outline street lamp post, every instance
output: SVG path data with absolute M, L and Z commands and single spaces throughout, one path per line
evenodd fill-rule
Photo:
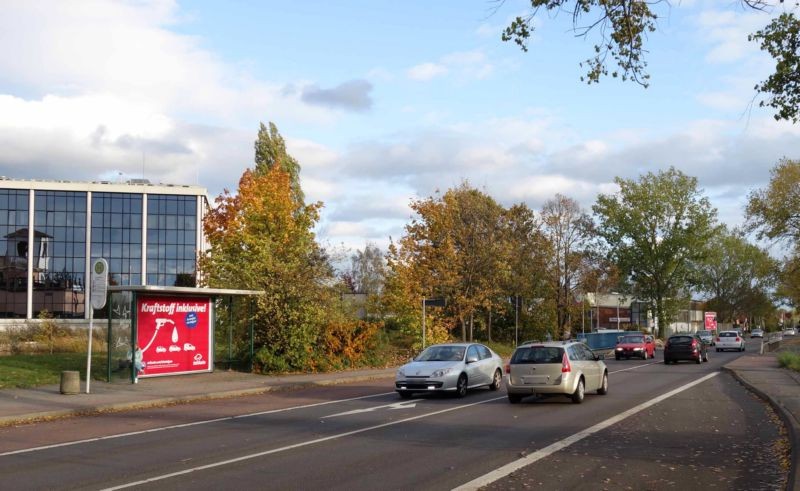
M 617 300 L 617 316 L 616 314 L 617 322 L 617 330 L 620 330 L 620 297 L 618 292 L 610 292 L 615 295 Z

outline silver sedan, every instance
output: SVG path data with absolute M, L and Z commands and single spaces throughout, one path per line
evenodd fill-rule
M 492 390 L 498 390 L 502 381 L 502 358 L 485 345 L 475 343 L 451 343 L 430 346 L 414 359 L 397 370 L 395 384 L 396 390 L 402 398 L 410 398 L 414 393 L 433 392 L 450 392 L 458 397 L 464 397 L 470 388 L 487 386 Z

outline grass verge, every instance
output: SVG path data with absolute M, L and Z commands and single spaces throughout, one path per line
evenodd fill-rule
M 784 351 L 779 353 L 777 358 L 780 366 L 786 368 L 796 371 L 800 372 L 800 353 L 795 352 L 791 351 Z
M 24 354 L 4 356 L 0 357 L 0 389 L 19 388 L 26 388 L 59 383 L 62 371 L 69 370 L 75 370 L 80 371 L 81 380 L 85 380 L 86 368 L 86 353 L 57 353 L 55 354 Z M 92 380 L 106 380 L 106 358 L 95 355 L 92 360 Z

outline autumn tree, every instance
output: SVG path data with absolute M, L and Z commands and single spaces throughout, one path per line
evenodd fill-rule
M 524 52 L 535 30 L 536 23 L 544 14 L 554 18 L 561 12 L 570 16 L 575 37 L 587 38 L 596 34 L 591 56 L 579 64 L 587 70 L 581 79 L 589 84 L 598 83 L 602 77 L 607 76 L 633 82 L 645 87 L 650 84 L 650 76 L 647 70 L 647 37 L 658 30 L 658 20 L 666 17 L 671 7 L 669 2 L 661 0 L 650 2 L 634 0 L 530 0 L 530 9 L 527 14 L 515 17 L 503 31 L 501 37 L 503 41 L 514 41 Z M 749 36 L 748 40 L 760 42 L 761 49 L 768 52 L 776 61 L 775 73 L 755 87 L 756 92 L 766 95 L 768 99 L 761 102 L 761 106 L 770 106 L 776 110 L 775 118 L 797 122 L 800 108 L 800 22 L 793 12 L 785 12 L 771 21 L 763 30 Z M 754 10 L 769 11 L 780 2 L 768 0 L 742 0 L 742 4 Z
M 592 209 L 598 221 L 597 232 L 609 246 L 610 256 L 632 287 L 629 293 L 653 305 L 661 336 L 673 320 L 680 305 L 687 300 L 686 296 L 696 280 L 696 265 L 705 258 L 709 243 L 716 230 L 716 211 L 697 188 L 697 180 L 671 167 L 669 170 L 643 175 L 636 181 L 617 177 L 614 182 L 620 187 L 617 193 L 600 195 Z
M 699 289 L 709 295 L 708 303 L 709 309 L 717 312 L 720 320 L 724 322 L 732 322 L 741 315 L 751 315 L 751 310 L 758 307 L 753 301 L 769 296 L 769 292 L 775 285 L 778 263 L 764 250 L 748 242 L 742 233 L 737 231 L 729 232 L 723 227 L 714 241 L 714 247 L 709 249 L 708 255 L 699 266 Z
M 528 306 L 538 306 L 540 300 L 544 298 L 547 289 L 546 274 L 546 263 L 550 255 L 550 244 L 541 229 L 541 222 L 526 204 L 517 204 L 510 207 L 505 213 L 506 255 L 507 269 L 508 273 L 505 277 L 504 291 L 512 298 L 510 314 L 514 316 L 515 323 L 523 326 L 523 330 L 535 337 L 544 337 L 543 326 L 556 324 L 550 312 L 543 312 L 538 309 L 529 309 Z M 524 327 L 528 320 L 534 321 L 533 332 L 527 331 Z
M 256 358 L 266 371 L 307 368 L 325 316 L 324 307 L 328 301 L 329 291 L 324 285 L 331 273 L 323 252 L 316 243 L 313 228 L 319 218 L 320 202 L 306 205 L 299 200 L 293 176 L 284 170 L 279 154 L 275 154 L 276 159 L 267 164 L 260 160 L 257 144 L 255 169 L 246 169 L 241 178 L 235 195 L 226 190 L 215 200 L 215 207 L 208 212 L 203 224 L 209 247 L 207 254 L 200 258 L 200 268 L 204 285 L 212 287 L 260 290 L 265 292 L 257 298 L 257 311 L 254 315 Z
M 417 296 L 413 301 L 421 305 L 422 298 L 443 297 L 449 302 L 444 311 L 448 318 L 443 320 L 450 329 L 459 325 L 461 340 L 471 339 L 473 333 L 466 330 L 473 325 L 474 316 L 480 308 L 489 308 L 498 295 L 502 276 L 506 273 L 501 228 L 502 208 L 490 197 L 465 183 L 448 191 L 440 198 L 431 197 L 411 202 L 411 208 L 418 214 L 405 228 L 404 234 L 397 245 L 390 248 L 389 265 L 392 270 L 392 287 Z
M 550 246 L 546 267 L 550 295 L 556 310 L 558 334 L 564 338 L 570 334 L 570 313 L 576 303 L 575 293 L 582 288 L 582 274 L 584 270 L 584 259 L 589 242 L 593 236 L 593 225 L 590 215 L 581 209 L 577 201 L 557 193 L 554 199 L 548 200 L 543 206 L 541 213 L 544 234 Z

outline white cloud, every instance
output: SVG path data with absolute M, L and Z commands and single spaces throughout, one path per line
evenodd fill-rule
M 446 67 L 440 64 L 427 62 L 417 65 L 408 70 L 408 77 L 413 80 L 422 81 L 427 81 L 440 76 L 445 75 L 448 71 Z
M 700 30 L 698 36 L 705 42 L 712 46 L 706 56 L 706 61 L 713 63 L 734 63 L 759 52 L 757 43 L 749 42 L 747 38 L 748 34 L 756 31 L 768 23 L 768 17 L 760 11 L 747 10 L 743 12 L 731 10 L 713 10 L 702 11 L 697 18 L 697 24 Z
M 407 74 L 410 79 L 420 81 L 427 81 L 431 79 L 449 74 L 454 74 L 473 79 L 485 79 L 494 73 L 495 67 L 488 59 L 486 53 L 482 50 L 473 50 L 471 51 L 455 52 L 444 55 L 436 62 L 428 62 L 417 65 L 408 70 Z

